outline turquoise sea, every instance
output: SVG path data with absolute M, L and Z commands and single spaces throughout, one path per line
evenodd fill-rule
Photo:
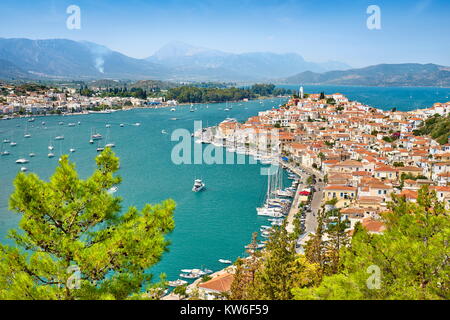
M 428 108 L 437 102 L 446 102 L 450 101 L 450 88 L 424 87 L 374 87 L 352 86 L 322 85 L 303 85 L 305 93 L 318 93 L 323 91 L 325 94 L 340 93 L 344 94 L 351 100 L 358 101 L 370 106 L 386 110 L 389 110 L 395 107 L 400 111 L 408 111 L 418 109 Z M 298 91 L 302 84 L 280 85 L 279 87 L 296 90 Z
M 0 242 L 11 243 L 5 237 L 8 230 L 17 226 L 20 216 L 7 210 L 8 197 L 13 190 L 12 181 L 22 166 L 14 162 L 21 157 L 31 160 L 25 166 L 31 171 L 46 179 L 53 173 L 61 154 L 68 154 L 71 147 L 77 151 L 69 156 L 75 162 L 81 177 L 85 178 L 94 170 L 97 144 L 89 145 L 89 138 L 93 127 L 105 137 L 109 131 L 110 141 L 116 144 L 115 151 L 121 162 L 120 174 L 123 181 L 115 195 L 123 197 L 123 208 L 134 205 L 141 209 L 145 203 L 157 203 L 167 198 L 173 198 L 177 204 L 175 215 L 176 228 L 169 237 L 171 241 L 170 252 L 164 254 L 162 261 L 151 270 L 155 275 L 165 271 L 169 280 L 176 280 L 181 269 L 206 267 L 215 271 L 225 266 L 217 261 L 222 258 L 232 260 L 245 253 L 244 246 L 251 241 L 252 232 L 259 231 L 260 226 L 268 223 L 267 219 L 256 215 L 256 207 L 262 204 L 268 177 L 260 175 L 261 165 L 249 164 L 248 157 L 245 165 L 174 165 L 171 160 L 171 151 L 176 142 L 171 142 L 171 134 L 175 129 L 183 128 L 193 132 L 194 120 L 202 120 L 204 125 L 214 125 L 229 117 L 245 120 L 259 111 L 284 103 L 286 99 L 255 101 L 229 104 L 234 108 L 224 112 L 225 104 L 195 105 L 196 112 L 189 112 L 189 106 L 179 106 L 171 113 L 170 108 L 158 109 L 137 109 L 106 114 L 39 117 L 32 124 L 23 119 L 0 121 L 0 142 L 7 138 L 17 142 L 17 147 L 4 146 L 12 155 L 0 157 Z M 205 192 L 195 193 L 191 191 L 195 178 L 202 178 L 206 185 Z M 55 157 L 51 159 L 47 157 L 47 147 L 52 139 Z M 27 127 L 32 137 L 27 139 L 23 137 Z M 54 141 L 54 137 L 64 134 L 65 140 Z M 80 125 L 69 127 L 68 123 L 79 121 Z M 28 156 L 31 151 L 37 154 L 33 159 Z M 139 121 L 141 126 L 131 125 Z M 106 124 L 111 124 L 110 129 L 105 128 Z M 163 129 L 169 134 L 161 134 Z M 46 122 L 45 126 L 41 125 L 42 120 Z M 65 125 L 58 125 L 62 120 Z M 173 121 L 174 116 L 179 120 Z
M 134 205 L 141 209 L 145 203 L 157 203 L 167 198 L 172 198 L 178 203 L 175 215 L 176 228 L 169 237 L 171 241 L 170 252 L 164 254 L 162 261 L 150 270 L 156 275 L 164 271 L 170 280 L 177 279 L 181 269 L 206 267 L 215 271 L 223 267 L 217 260 L 221 258 L 233 260 L 244 253 L 244 246 L 250 242 L 252 232 L 258 231 L 261 225 L 268 224 L 266 218 L 257 216 L 255 208 L 262 203 L 268 179 L 260 174 L 261 165 L 237 165 L 174 165 L 171 160 L 171 151 L 176 142 L 171 141 L 170 135 L 175 129 L 182 128 L 193 131 L 194 120 L 202 120 L 204 126 L 216 125 L 227 117 L 233 117 L 241 121 L 261 111 L 284 103 L 287 99 L 273 99 L 229 104 L 234 108 L 224 112 L 225 104 L 195 105 L 196 112 L 189 112 L 189 106 L 179 106 L 171 113 L 170 108 L 158 109 L 137 109 L 106 114 L 93 114 L 89 115 L 36 117 L 36 121 L 31 123 L 24 119 L 0 121 L 0 142 L 7 138 L 17 142 L 17 147 L 4 146 L 12 155 L 0 157 L 0 242 L 11 244 L 6 235 L 8 230 L 17 226 L 19 215 L 8 211 L 8 197 L 13 190 L 12 183 L 21 166 L 14 161 L 24 157 L 32 161 L 24 166 L 46 180 L 53 173 L 60 155 L 69 153 L 71 147 L 77 151 L 69 156 L 75 162 L 81 177 L 85 178 L 93 171 L 96 146 L 88 143 L 93 127 L 104 136 L 109 132 L 110 141 L 116 144 L 115 152 L 121 159 L 120 174 L 123 180 L 116 195 L 123 198 L 123 208 Z M 306 92 L 344 93 L 351 99 L 385 109 L 397 107 L 400 111 L 430 106 L 435 102 L 449 102 L 450 89 L 434 88 L 387 88 L 332 86 L 304 86 Z M 191 191 L 194 179 L 201 177 L 207 185 L 206 191 L 197 194 Z M 47 147 L 51 140 L 54 146 L 55 158 L 47 158 Z M 54 137 L 64 134 L 65 140 L 55 141 Z M 80 125 L 69 127 L 67 123 L 79 121 Z M 33 136 L 28 139 L 23 137 L 26 130 Z M 37 153 L 33 159 L 27 155 L 31 152 Z M 298 89 L 298 85 L 285 87 Z M 132 126 L 139 121 L 142 126 Z M 108 130 L 105 124 L 112 124 Z M 161 134 L 162 129 L 169 134 Z M 41 125 L 42 120 L 46 122 L 45 126 Z M 65 125 L 58 125 L 62 120 Z

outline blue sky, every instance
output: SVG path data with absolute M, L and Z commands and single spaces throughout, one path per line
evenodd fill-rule
M 435 63 L 450 66 L 450 25 L 448 17 L 450 12 L 450 1 L 446 0 L 332 0 L 221 0 L 129 0 L 125 1 L 113 0 L 0 0 L 0 37 L 8 38 L 21 37 L 34 39 L 63 38 L 96 42 L 133 57 L 142 58 L 149 56 L 166 43 L 173 41 L 181 41 L 194 45 L 235 53 L 265 51 L 282 53 L 293 52 L 301 54 L 306 60 L 318 62 L 337 60 L 358 67 L 381 63 L 401 63 L 406 62 Z M 66 8 L 73 4 L 81 8 L 81 30 L 67 30 L 66 25 Z M 369 30 L 366 25 L 367 16 L 366 10 L 369 5 L 378 5 L 381 10 L 381 30 Z

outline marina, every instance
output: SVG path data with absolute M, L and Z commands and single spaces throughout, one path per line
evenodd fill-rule
M 266 190 L 267 177 L 260 174 L 261 165 L 249 165 L 250 156 L 246 155 L 246 165 L 177 165 L 171 162 L 171 150 L 179 141 L 170 141 L 170 134 L 179 127 L 193 132 L 193 120 L 202 120 L 204 124 L 214 125 L 224 120 L 224 113 L 217 110 L 226 104 L 212 104 L 207 105 L 196 104 L 196 112 L 190 113 L 190 106 L 178 106 L 174 112 L 169 109 L 139 109 L 103 114 L 77 115 L 66 121 L 63 116 L 45 116 L 45 129 L 42 125 L 27 128 L 32 138 L 23 138 L 24 129 L 27 118 L 0 121 L 0 141 L 16 139 L 17 147 L 11 148 L 7 142 L 1 145 L 3 151 L 10 151 L 10 156 L 1 156 L 0 177 L 0 188 L 5 191 L 0 194 L 0 236 L 2 243 L 9 243 L 5 237 L 8 230 L 17 226 L 18 216 L 7 212 L 8 195 L 12 192 L 12 181 L 23 165 L 14 162 L 22 158 L 29 160 L 25 165 L 28 171 L 38 174 L 42 179 L 48 179 L 58 164 L 58 159 L 64 154 L 68 154 L 70 160 L 74 161 L 80 177 L 84 178 L 91 174 L 95 166 L 94 161 L 98 141 L 101 148 L 105 146 L 101 141 L 108 143 L 107 138 L 114 138 L 114 152 L 120 157 L 122 184 L 107 191 L 124 199 L 123 208 L 133 205 L 140 209 L 146 203 L 157 203 L 167 198 L 173 198 L 177 204 L 175 215 L 176 228 L 169 238 L 171 242 L 170 251 L 164 255 L 162 260 L 150 270 L 156 277 L 161 272 L 166 273 L 169 281 L 180 279 L 180 270 L 188 266 L 207 266 L 209 270 L 217 271 L 227 266 L 218 259 L 233 261 L 238 257 L 246 254 L 245 246 L 250 243 L 252 233 L 259 231 L 261 225 L 268 225 L 267 217 L 256 216 L 255 208 L 261 206 Z M 245 104 L 248 109 L 230 102 L 233 107 L 228 116 L 243 120 L 257 112 L 271 107 L 270 101 L 250 101 Z M 203 192 L 192 192 L 194 180 L 199 178 L 207 185 Z M 88 143 L 94 134 L 99 134 L 104 139 L 96 139 L 94 144 Z M 64 136 L 64 140 L 54 140 L 59 135 Z M 66 124 L 77 123 L 76 129 Z M 35 153 L 35 157 L 28 157 L 31 152 Z M 163 129 L 169 134 L 160 134 Z M 240 207 L 236 211 L 236 201 Z M 183 279 L 190 282 L 195 279 Z M 173 116 L 179 120 L 172 121 Z

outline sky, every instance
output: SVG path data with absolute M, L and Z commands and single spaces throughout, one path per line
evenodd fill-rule
M 196 46 L 205 47 L 232 53 L 254 52 L 297 53 L 309 61 L 322 62 L 331 60 L 344 62 L 355 68 L 382 63 L 433 63 L 450 66 L 450 0 L 444 0 L 232 0 L 122 0 L 0 0 L 0 37 L 40 39 L 62 38 L 95 42 L 135 58 L 146 58 L 169 42 L 180 41 Z M 66 11 L 70 5 L 77 5 L 80 9 L 81 29 L 67 29 L 66 22 L 69 16 Z M 380 29 L 369 29 L 366 22 L 372 14 L 366 12 L 369 5 L 377 5 L 380 10 Z

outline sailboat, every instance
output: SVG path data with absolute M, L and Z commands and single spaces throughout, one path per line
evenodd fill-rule
M 115 147 L 115 143 L 109 142 L 108 142 L 110 137 L 109 128 L 106 136 L 105 148 L 106 147 L 113 148 Z
M 28 125 L 26 125 L 25 133 L 24 134 L 24 138 L 31 138 L 31 135 L 28 131 Z
M 104 147 L 101 147 L 99 144 L 99 142 L 97 142 L 97 146 L 96 151 L 99 152 L 103 151 L 104 149 Z
M 5 156 L 10 155 L 10 152 L 6 150 L 4 150 L 4 146 L 2 143 L 1 148 L 1 156 Z
M 72 143 L 71 144 L 72 146 L 69 150 L 70 153 L 74 153 L 76 150 L 73 146 L 73 136 L 71 140 Z

